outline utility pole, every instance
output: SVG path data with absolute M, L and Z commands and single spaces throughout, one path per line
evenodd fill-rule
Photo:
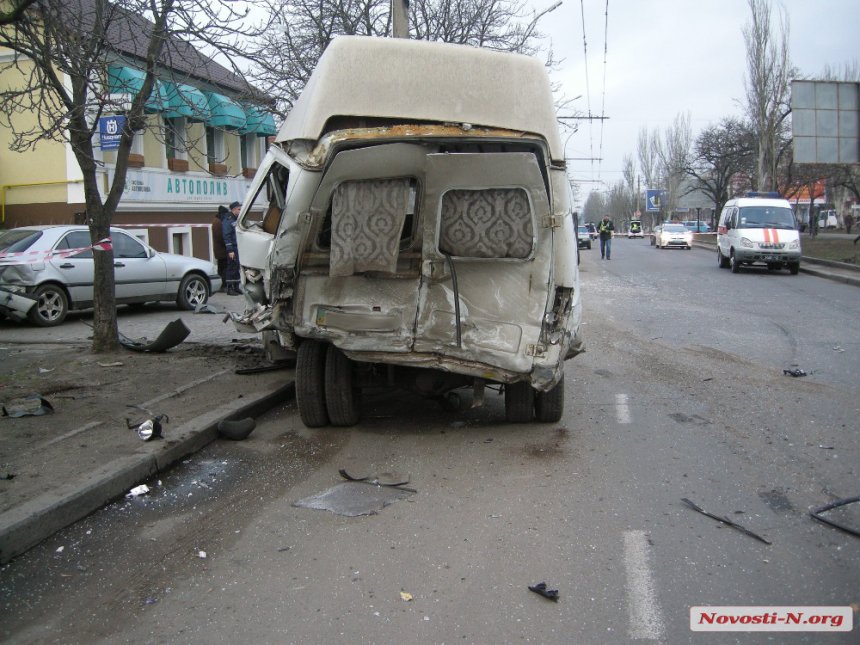
M 409 38 L 408 15 L 409 0 L 391 0 L 392 20 L 392 34 L 394 38 Z

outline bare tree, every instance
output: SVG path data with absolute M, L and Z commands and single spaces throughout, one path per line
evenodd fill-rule
M 238 64 L 242 36 L 260 33 L 244 26 L 245 13 L 233 3 L 196 0 L 40 0 L 0 32 L 0 45 L 14 52 L 12 60 L 0 65 L 8 80 L 16 72 L 15 80 L 0 90 L 0 118 L 13 133 L 12 149 L 22 151 L 32 149 L 41 141 L 51 140 L 69 144 L 82 173 L 87 219 L 93 244 L 109 236 L 112 219 L 125 187 L 128 159 L 134 136 L 147 127 L 146 104 L 156 84 L 156 77 L 185 83 L 191 76 L 214 72 L 209 60 L 189 43 L 193 41 Z M 93 351 L 113 351 L 118 345 L 112 250 L 94 252 L 95 287 Z M 100 115 L 119 112 L 127 117 L 117 153 L 113 178 L 104 198 L 100 192 L 98 170 L 102 164 L 95 153 Z M 131 60 L 145 75 L 130 104 L 110 94 L 109 66 L 123 60 Z M 234 86 L 241 86 L 243 80 L 222 67 L 218 67 Z M 250 95 L 254 89 L 245 84 Z
M 602 218 L 607 212 L 608 208 L 606 198 L 602 192 L 592 191 L 586 199 L 583 209 L 583 222 L 595 222 Z
M 686 171 L 688 175 L 694 179 L 694 188 L 700 190 L 708 196 L 715 204 L 715 210 L 718 214 L 730 196 L 729 191 L 734 177 L 740 173 L 751 174 L 756 152 L 756 142 L 748 125 L 735 118 L 725 118 L 717 125 L 708 127 L 699 134 L 694 143 L 692 157 Z
M 640 170 L 643 176 L 646 188 L 655 188 L 659 187 L 659 160 L 657 152 L 659 145 L 657 132 L 651 133 L 647 128 L 643 127 L 639 132 L 637 148 L 637 156 Z
M 632 157 L 628 155 L 624 155 L 622 165 L 622 175 L 626 190 L 630 199 L 629 210 L 630 215 L 639 208 L 639 198 L 635 165 Z
M 666 207 L 669 213 L 673 213 L 682 195 L 684 179 L 688 165 L 692 136 L 690 124 L 690 114 L 677 114 L 674 122 L 664 130 L 662 137 L 658 139 L 658 144 L 656 150 L 659 161 L 659 169 L 662 176 L 662 186 L 666 191 Z
M 785 148 L 785 141 L 788 136 L 786 118 L 790 113 L 790 82 L 795 73 L 790 61 L 789 50 L 789 24 L 787 15 L 780 11 L 775 32 L 771 14 L 770 0 L 748 0 L 752 18 L 743 29 L 747 58 L 746 89 L 746 112 L 758 142 L 756 173 L 753 186 L 761 190 L 772 191 L 778 188 L 778 164 L 780 151 Z
M 278 98 L 284 112 L 288 112 L 309 78 L 320 56 L 334 37 L 340 35 L 387 36 L 391 31 L 390 0 L 267 0 L 276 21 L 272 28 L 255 43 L 253 50 L 261 63 L 252 76 L 261 89 Z M 536 29 L 541 19 L 561 3 L 557 3 L 542 10 L 533 10 L 525 0 L 412 0 L 409 4 L 410 38 L 462 44 L 502 51 L 533 55 L 541 51 L 546 37 Z M 552 50 L 546 47 L 547 64 L 552 65 Z
M 23 16 L 24 12 L 30 7 L 35 4 L 37 0 L 11 0 L 11 7 L 7 10 L 0 11 L 0 26 L 10 24 L 16 21 Z

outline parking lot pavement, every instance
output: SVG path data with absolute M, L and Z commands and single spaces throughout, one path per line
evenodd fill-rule
M 29 395 L 37 395 L 49 403 L 53 413 L 42 416 L 0 417 L 0 562 L 5 562 L 57 531 L 95 510 L 217 438 L 217 424 L 221 419 L 255 417 L 274 405 L 283 405 L 292 399 L 293 370 L 288 367 L 263 373 L 237 374 L 236 369 L 268 366 L 257 335 L 238 333 L 222 314 L 196 314 L 161 305 L 119 313 L 119 329 L 125 336 L 155 338 L 167 323 L 180 317 L 192 331 L 186 341 L 164 353 L 143 353 L 124 350 L 109 355 L 90 352 L 90 315 L 77 316 L 57 328 L 41 328 L 0 320 L 0 362 L 5 366 L 0 381 L 0 403 L 10 408 Z M 155 414 L 164 415 L 163 439 L 143 442 L 129 424 L 135 425 Z M 227 308 L 241 306 L 241 299 L 217 293 L 210 302 Z

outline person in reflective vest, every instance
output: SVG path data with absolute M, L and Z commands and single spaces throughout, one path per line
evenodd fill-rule
M 614 229 L 614 225 L 607 214 L 598 225 L 598 230 L 600 242 L 601 259 L 611 260 L 611 242 Z

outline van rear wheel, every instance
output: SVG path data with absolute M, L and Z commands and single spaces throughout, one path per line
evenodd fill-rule
M 511 423 L 527 423 L 532 421 L 534 413 L 535 391 L 528 382 L 523 381 L 505 385 L 505 408 L 507 421 Z
M 308 427 L 321 427 L 330 423 L 326 407 L 325 394 L 325 381 L 326 345 L 315 340 L 305 340 L 298 348 L 296 360 L 296 401 L 302 422 Z
M 355 425 L 359 419 L 359 410 L 360 390 L 354 386 L 353 363 L 340 349 L 331 344 L 327 349 L 325 364 L 325 396 L 326 408 L 330 422 L 335 426 L 346 427 Z
M 796 263 L 790 263 L 789 266 L 789 270 L 791 275 L 797 275 L 799 272 L 800 263 Z
M 564 374 L 558 382 L 551 390 L 544 392 L 536 392 L 535 397 L 535 414 L 537 421 L 545 423 L 556 423 L 562 418 L 565 397 L 564 384 Z

